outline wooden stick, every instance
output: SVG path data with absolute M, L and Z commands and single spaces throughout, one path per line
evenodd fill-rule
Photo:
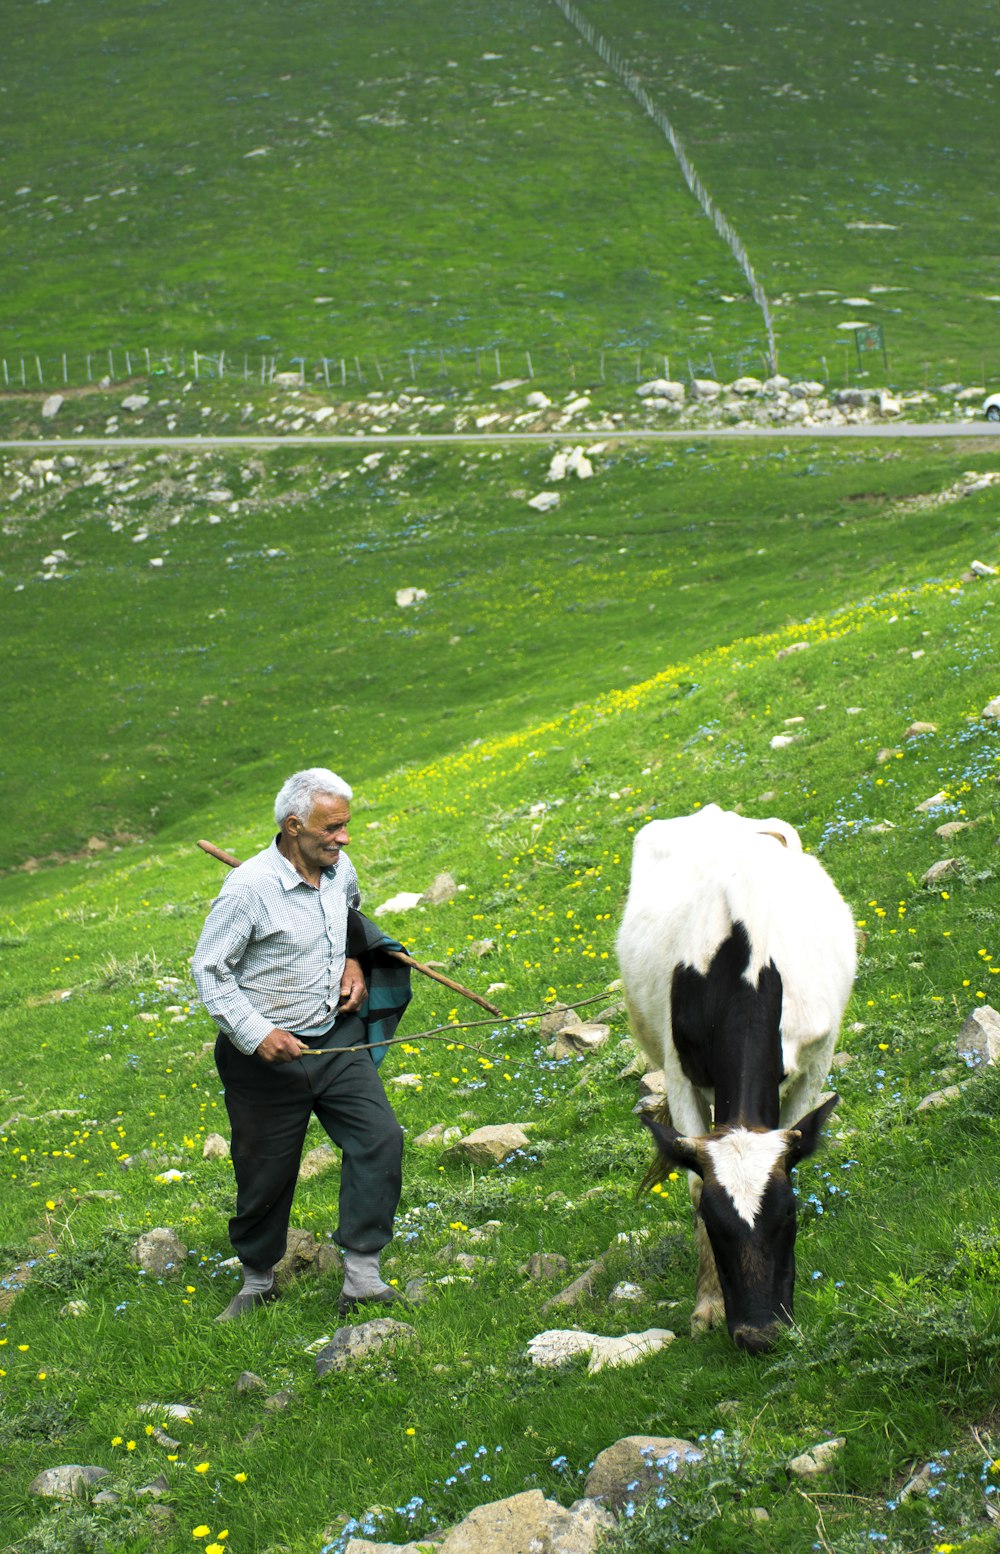
M 502 1011 L 487 1000 L 437 971 L 417 961 L 402 951 L 385 950 L 384 952 L 422 974 L 470 1000 L 493 1015 L 502 1018 Z M 240 859 L 205 840 L 199 840 L 197 845 L 209 855 L 233 868 L 239 867 L 241 863 Z

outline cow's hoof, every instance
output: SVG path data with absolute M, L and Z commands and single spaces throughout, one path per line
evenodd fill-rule
M 721 1325 L 725 1319 L 724 1305 L 720 1303 L 703 1303 L 696 1307 L 692 1315 L 690 1326 L 691 1338 L 696 1339 L 716 1326 Z

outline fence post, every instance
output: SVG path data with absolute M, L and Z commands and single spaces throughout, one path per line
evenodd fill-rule
M 196 349 L 193 356 L 194 364 L 194 372 L 195 380 L 199 382 L 199 355 Z
M 244 382 L 248 382 L 248 354 L 245 352 L 244 359 Z
M 42 370 L 39 356 L 36 354 L 35 360 L 39 383 L 42 384 L 43 382 Z
M 498 348 L 495 348 L 495 357 L 497 377 L 500 379 L 502 375 L 501 369 L 500 356 Z
M 130 353 L 127 349 L 125 353 L 126 357 L 126 377 L 131 379 L 132 373 Z
M 325 355 L 322 359 L 322 366 L 325 384 L 328 389 L 330 385 L 329 378 L 329 362 Z
M 64 384 L 68 383 L 68 375 L 66 354 L 64 352 L 62 357 L 63 377 Z
M 113 355 L 111 350 L 109 349 L 108 355 L 109 367 L 109 377 L 112 382 L 114 382 L 114 374 Z
M 219 374 L 220 380 L 224 378 L 225 370 L 225 352 L 224 350 L 220 352 L 219 359 Z
M 415 381 L 414 352 L 411 350 L 405 353 L 409 358 L 410 371 L 411 381 Z
M 6 359 L 5 357 L 3 360 L 3 370 L 5 387 L 9 386 L 9 382 L 8 367 Z
M 346 360 L 342 357 L 340 362 L 341 370 L 341 386 L 346 388 Z
M 26 379 L 24 359 L 22 357 L 20 362 L 21 368 L 21 376 L 22 386 L 26 386 Z
M 375 365 L 377 374 L 380 382 L 384 381 L 382 372 L 377 355 L 375 358 Z
M 151 375 L 151 361 L 148 346 L 144 351 L 146 362 L 146 367 L 147 375 Z
M 525 355 L 526 355 L 527 366 L 529 374 L 529 378 L 533 381 L 534 375 L 530 351 L 526 351 Z
M 359 384 L 364 383 L 364 377 L 359 359 L 356 355 L 354 361 L 357 373 Z
M 476 347 L 476 369 L 477 377 L 481 377 L 480 347 Z

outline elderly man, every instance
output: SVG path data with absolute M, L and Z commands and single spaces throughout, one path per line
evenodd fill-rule
M 193 960 L 194 977 L 204 1004 L 220 1029 L 215 1054 L 230 1119 L 237 1200 L 229 1237 L 242 1262 L 243 1285 L 218 1320 L 229 1320 L 277 1298 L 273 1267 L 283 1257 L 303 1143 L 313 1112 L 343 1153 L 338 1228 L 334 1237 L 343 1250 L 344 1280 L 337 1309 L 344 1316 L 368 1301 L 386 1305 L 402 1299 L 379 1275 L 380 1250 L 390 1239 L 401 1186 L 402 1134 L 369 1051 L 337 1051 L 365 1044 L 367 1029 L 359 1016 L 368 992 L 360 963 L 347 954 L 348 909 L 359 906 L 357 875 L 346 854 L 352 790 L 335 772 L 314 767 L 290 776 L 274 802 L 279 836 L 227 878 L 207 917 Z

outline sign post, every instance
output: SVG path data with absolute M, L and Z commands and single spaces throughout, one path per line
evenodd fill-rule
M 883 357 L 884 367 L 888 368 L 887 356 L 883 328 L 881 324 L 874 324 L 859 327 L 855 329 L 854 334 L 858 358 L 859 369 L 863 368 L 865 354 L 874 351 L 880 351 Z

